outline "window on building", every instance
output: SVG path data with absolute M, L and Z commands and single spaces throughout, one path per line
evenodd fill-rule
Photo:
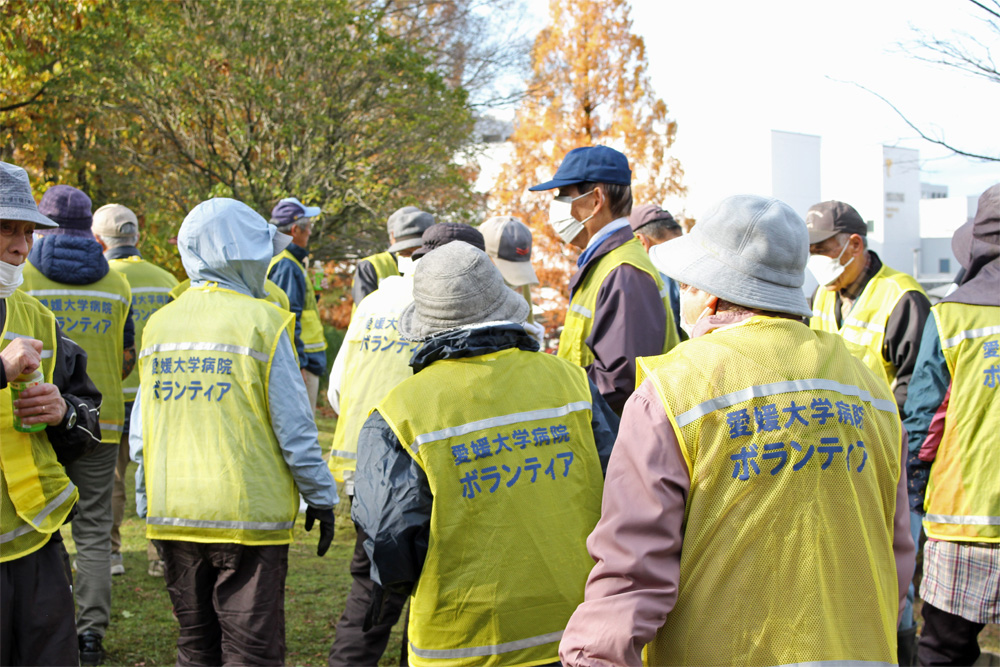
M 950 273 L 950 259 L 944 258 L 939 259 L 939 273 Z
M 869 234 L 874 233 L 875 229 L 875 225 L 874 220 L 867 220 L 866 223 L 867 231 Z

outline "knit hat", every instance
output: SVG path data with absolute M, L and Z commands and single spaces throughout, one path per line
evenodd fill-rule
M 33 195 L 28 176 L 24 169 L 12 164 L 0 161 L 0 219 L 14 220 L 34 222 L 37 226 L 48 227 L 56 227 L 57 223 L 39 212 Z
M 138 233 L 138 219 L 134 212 L 121 204 L 107 204 L 94 211 L 92 233 L 106 238 L 127 237 Z
M 45 192 L 38 206 L 40 212 L 56 222 L 60 228 L 81 231 L 90 231 L 93 219 L 91 199 L 83 192 L 75 187 L 64 185 L 55 185 Z
M 411 255 L 414 260 L 419 259 L 431 251 L 454 241 L 463 241 L 485 252 L 485 243 L 482 233 L 478 230 L 468 225 L 461 223 L 440 223 L 429 227 L 422 235 L 422 245 Z
M 657 253 L 656 265 L 671 278 L 740 306 L 804 316 L 812 315 L 802 289 L 808 255 L 809 238 L 805 223 L 791 207 L 779 200 L 750 195 L 739 195 L 724 199 L 707 212 L 689 234 L 671 240 L 653 248 Z
M 388 248 L 388 252 L 397 252 L 412 248 L 419 248 L 422 244 L 422 236 L 427 229 L 434 225 L 435 220 L 432 215 L 413 206 L 405 206 L 394 212 L 389 218 L 387 224 L 387 230 L 395 242 Z
M 506 286 L 499 270 L 482 250 L 463 242 L 454 242 L 430 252 L 417 265 L 414 275 L 413 294 L 414 302 L 407 307 L 400 316 L 399 329 L 404 338 L 421 340 L 442 332 L 465 326 L 503 321 L 523 323 L 529 314 L 529 306 L 523 297 Z

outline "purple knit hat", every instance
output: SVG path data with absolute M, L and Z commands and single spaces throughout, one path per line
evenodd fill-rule
M 79 189 L 66 185 L 55 185 L 45 192 L 38 206 L 40 212 L 58 223 L 60 228 L 90 232 L 93 220 L 91 199 Z

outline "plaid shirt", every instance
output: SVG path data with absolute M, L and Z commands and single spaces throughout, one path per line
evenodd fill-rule
M 1000 544 L 988 544 L 929 540 L 925 544 L 924 572 L 920 593 L 921 598 L 935 607 L 977 623 L 995 624 L 1000 623 Z

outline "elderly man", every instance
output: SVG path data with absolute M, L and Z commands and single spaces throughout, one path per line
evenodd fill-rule
M 412 253 L 422 245 L 422 235 L 435 221 L 432 215 L 413 206 L 406 206 L 397 210 L 387 220 L 387 231 L 390 245 L 386 251 L 363 258 L 356 267 L 351 291 L 354 303 L 354 309 L 388 277 L 403 275 Z
M 927 320 L 911 383 L 906 424 L 910 437 L 911 507 L 922 515 L 927 537 L 921 593 L 924 624 L 917 651 L 920 665 L 968 665 L 976 663 L 980 653 L 977 637 L 987 623 L 1000 623 L 1000 450 L 997 446 L 997 434 L 1000 429 L 1000 204 L 1000 183 L 982 193 L 975 219 L 957 230 L 952 241 L 953 252 L 966 271 L 959 288 L 931 309 L 933 316 Z
M 563 665 L 638 665 L 644 645 L 652 665 L 894 664 L 896 660 L 895 627 L 915 558 L 905 499 L 904 436 L 889 387 L 849 351 L 840 336 L 813 331 L 799 321 L 810 311 L 801 290 L 808 253 L 806 226 L 788 205 L 773 199 L 745 195 L 725 199 L 707 213 L 690 234 L 667 244 L 669 275 L 682 285 L 682 315 L 693 337 L 663 356 L 640 360 L 642 383 L 626 406 L 605 486 L 601 519 L 587 543 L 596 564 L 587 583 L 586 598 L 569 623 L 559 648 Z
M 268 262 L 289 241 L 246 205 L 234 200 L 219 198 L 200 203 L 184 218 L 177 244 L 193 286 L 148 319 L 139 361 L 140 391 L 133 409 L 130 442 L 133 458 L 139 462 L 136 494 L 138 515 L 146 519 L 146 537 L 156 540 L 164 561 L 166 583 L 179 625 L 178 664 L 282 664 L 285 650 L 284 589 L 289 545 L 301 494 L 307 504 L 305 530 L 321 522 L 318 555 L 323 556 L 333 539 L 336 485 L 322 459 L 313 418 L 300 377 L 288 329 L 294 315 L 261 299 Z
M 88 377 L 86 352 L 64 335 L 53 314 L 36 299 L 18 290 L 36 227 L 54 228 L 56 223 L 38 212 L 25 170 L 0 161 L 0 443 L 0 637 L 0 665 L 76 665 L 79 657 L 72 588 L 64 566 L 65 551 L 59 529 L 71 516 L 80 494 L 60 465 L 101 444 L 97 410 L 102 397 Z M 24 390 L 14 399 L 10 384 L 21 376 L 29 376 L 40 370 L 42 382 Z M 15 429 L 15 418 L 30 432 Z
M 533 307 L 530 287 L 540 283 L 531 262 L 532 242 L 531 228 L 513 216 L 495 216 L 486 220 L 479 228 L 483 235 L 485 243 L 485 250 L 500 271 L 506 285 L 521 293 L 529 305 Z M 531 326 L 536 325 L 533 314 L 530 309 L 526 322 Z
M 683 230 L 669 212 L 654 204 L 647 204 L 633 208 L 629 218 L 629 222 L 633 232 L 649 255 L 654 266 L 659 270 L 661 279 L 667 288 L 670 298 L 670 306 L 674 321 L 682 340 L 686 340 L 687 336 L 680 327 L 679 292 L 677 285 L 659 266 L 659 252 L 656 248 L 665 242 L 683 235 Z
M 381 589 L 410 594 L 409 663 L 416 666 L 481 664 L 537 665 L 557 662 L 557 643 L 568 617 L 582 598 L 582 584 L 591 565 L 584 543 L 599 514 L 602 475 L 618 422 L 582 369 L 551 355 L 537 353 L 538 345 L 522 328 L 529 308 L 521 296 L 504 286 L 502 276 L 484 252 L 458 241 L 430 252 L 415 269 L 413 300 L 398 322 L 403 336 L 424 342 L 411 361 L 414 375 L 389 392 L 372 413 L 361 432 L 353 518 L 370 537 L 364 544 L 372 562 L 372 578 Z M 379 619 L 378 594 L 372 609 L 372 620 Z
M 669 295 L 643 248 L 630 229 L 628 217 L 632 207 L 631 174 L 627 159 L 622 153 L 605 146 L 576 148 L 568 153 L 552 180 L 530 187 L 530 191 L 559 190 L 550 207 L 550 222 L 562 241 L 582 250 L 577 262 L 578 269 L 569 281 L 570 302 L 559 344 L 559 356 L 585 368 L 613 410 L 620 414 L 626 400 L 635 389 L 635 358 L 669 351 L 679 340 L 669 305 Z

